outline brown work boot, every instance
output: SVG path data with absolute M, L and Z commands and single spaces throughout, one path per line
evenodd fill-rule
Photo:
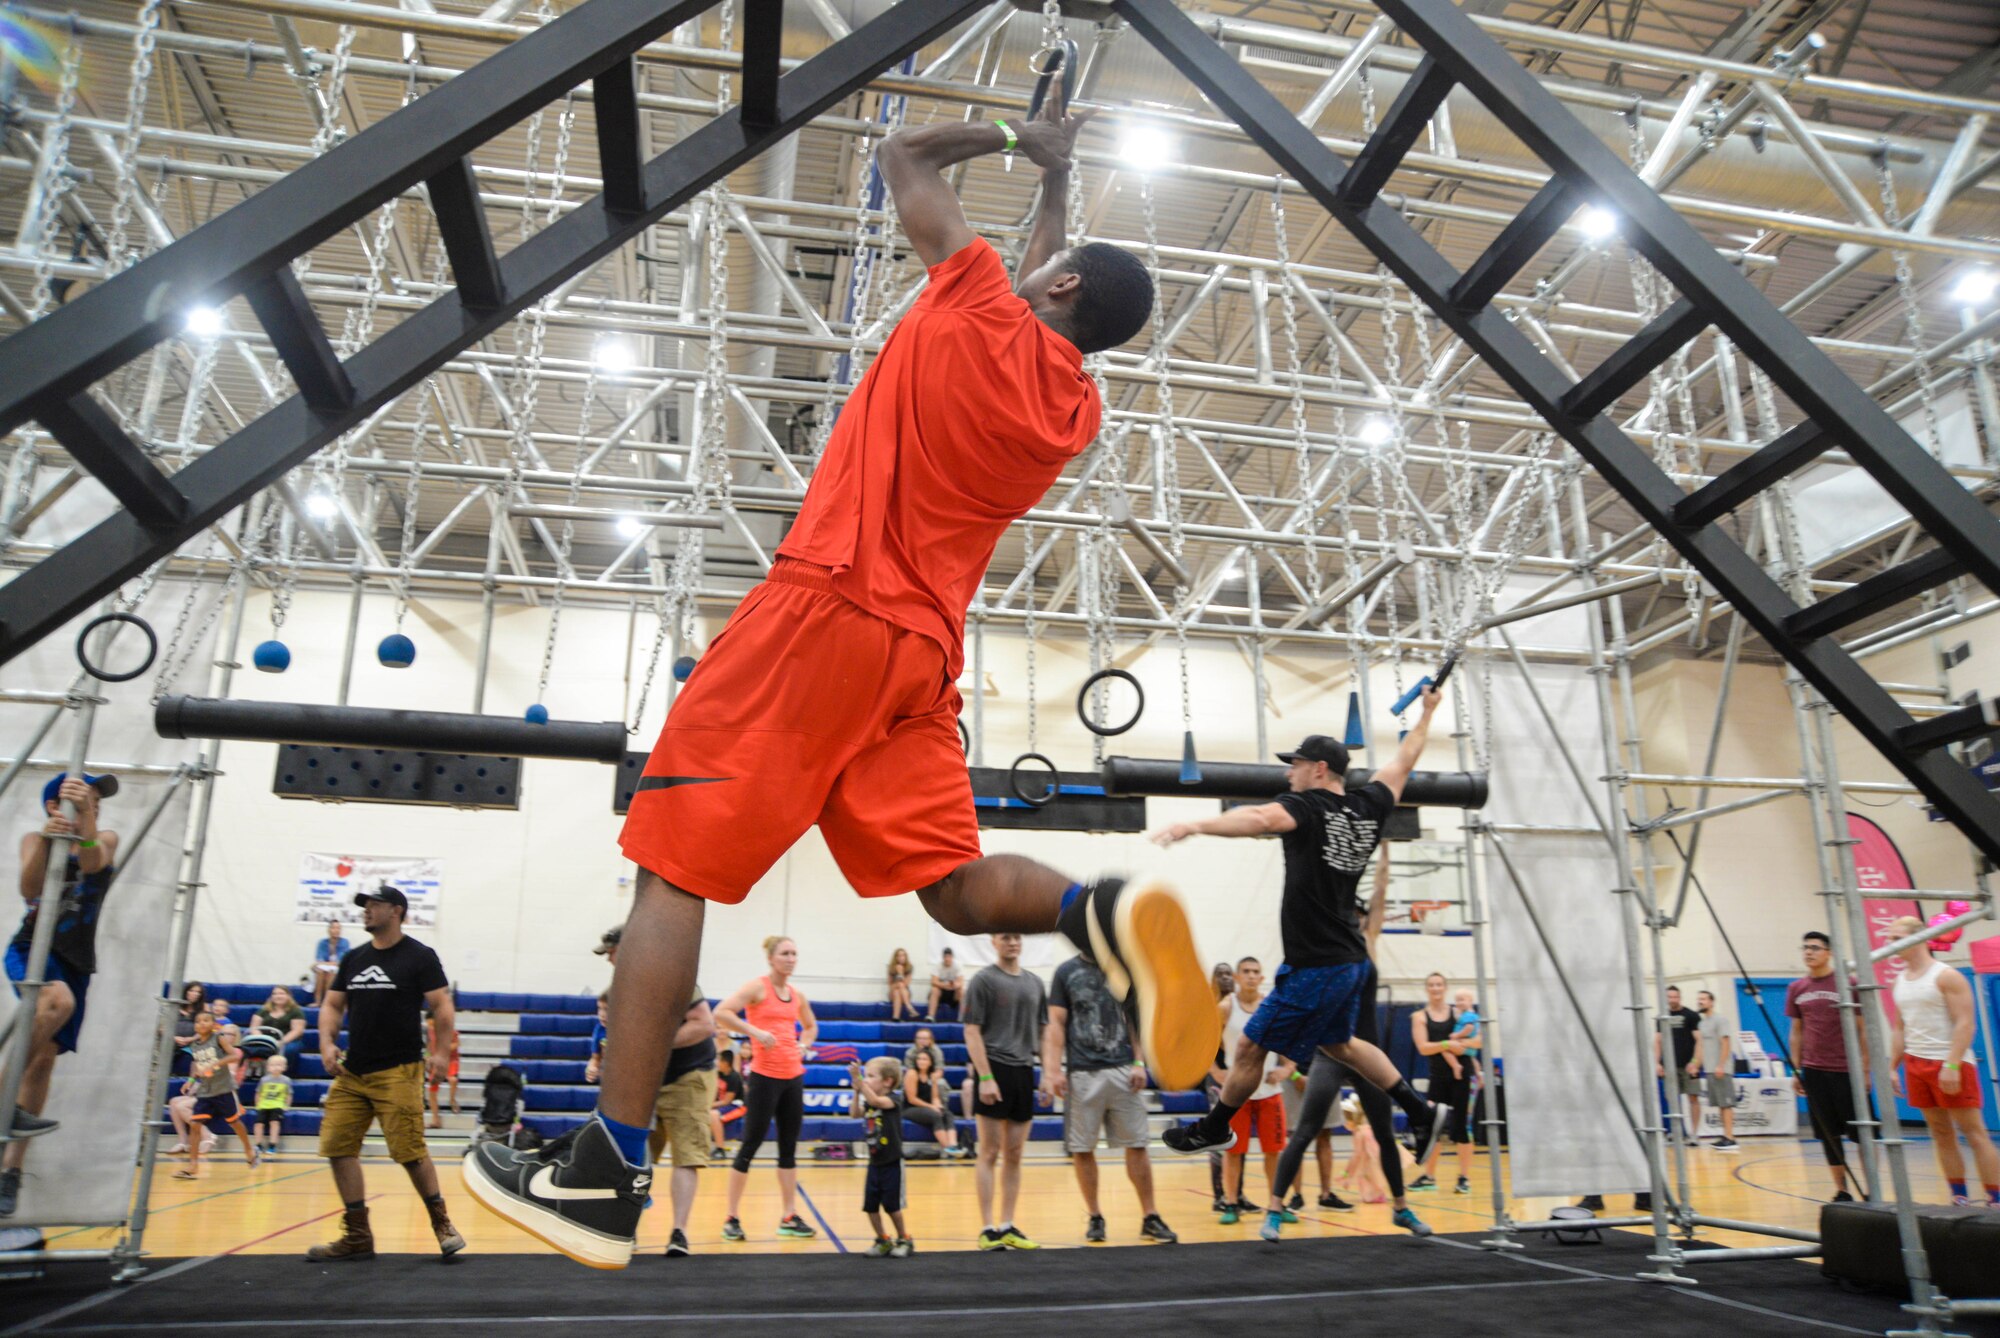
M 465 1248 L 467 1242 L 451 1223 L 443 1203 L 427 1204 L 432 1227 L 443 1256 L 447 1259 Z
M 375 1247 L 369 1223 L 369 1210 L 365 1207 L 347 1210 L 343 1214 L 343 1228 L 341 1236 L 334 1241 L 313 1246 L 308 1250 L 307 1260 L 317 1262 L 333 1262 L 371 1259 L 375 1257 Z

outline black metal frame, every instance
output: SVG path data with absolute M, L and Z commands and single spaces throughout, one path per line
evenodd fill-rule
M 1351 169 L 1170 0 L 1117 0 L 1113 7 L 1403 281 L 1614 487 L 1879 751 L 1984 853 L 2000 861 L 2000 803 L 1942 747 L 1954 730 L 1921 726 L 1827 634 L 1849 621 L 1967 573 L 2000 593 L 2000 522 L 1619 158 L 1568 112 L 1527 70 L 1447 0 L 1377 0 L 1379 7 L 1427 53 L 1424 63 Z M 1939 544 L 1939 555 L 1907 563 L 1841 597 L 1805 610 L 1715 521 L 1830 448 L 1844 448 Z M 1620 214 L 1622 234 L 1680 291 L 1681 299 L 1587 376 L 1576 380 L 1555 366 L 1491 301 L 1575 207 L 1592 200 Z M 1716 326 L 1797 405 L 1809 419 L 1694 494 L 1686 494 L 1603 411 L 1708 325 Z M 1445 79 L 1470 91 L 1553 170 L 1552 181 L 1463 276 L 1378 193 L 1443 97 Z
M 0 434 L 36 419 L 117 495 L 124 508 L 0 588 L 0 664 L 9 661 L 419 382 L 438 367 L 725 175 L 770 148 L 873 77 L 985 6 L 986 0 L 905 0 L 781 77 L 776 36 L 781 6 L 770 0 L 751 5 L 745 24 L 744 102 L 638 168 L 639 138 L 631 59 L 640 48 L 710 7 L 715 0 L 589 0 L 174 243 L 0 343 Z M 90 386 L 177 332 L 187 309 L 246 295 L 301 390 L 169 478 L 89 395 Z M 291 273 L 290 262 L 418 183 L 427 183 L 458 285 L 345 360 L 338 360 Z M 496 258 L 466 158 L 479 146 L 580 85 L 595 79 L 606 189 L 505 255 Z

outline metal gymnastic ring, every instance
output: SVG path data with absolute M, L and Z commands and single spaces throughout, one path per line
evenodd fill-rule
M 1008 771 L 1008 785 L 1014 795 L 1029 806 L 1039 808 L 1045 806 L 1056 798 L 1060 792 L 1060 775 L 1054 763 L 1047 756 L 1030 751 L 1018 756 Z M 1048 769 L 1051 783 L 1045 791 L 1038 795 L 1032 795 L 1023 790 L 1021 782 L 1021 769 L 1023 765 L 1035 761 Z
M 76 642 L 76 655 L 83 670 L 100 681 L 108 683 L 120 683 L 132 680 L 145 673 L 154 664 L 158 651 L 157 635 L 145 620 L 132 613 L 114 612 L 101 615 L 87 623 L 79 633 Z M 125 673 L 113 674 L 102 669 L 92 663 L 86 650 L 87 638 L 102 625 L 124 623 L 136 626 L 146 639 L 147 647 L 145 658 L 137 667 Z
M 1027 113 L 1027 120 L 1032 121 L 1039 117 L 1052 82 L 1059 74 L 1062 80 L 1061 107 L 1066 115 L 1076 93 L 1080 55 L 1077 43 L 1069 38 L 1043 48 L 1031 56 L 1030 66 L 1038 75 Z
M 1086 729 L 1101 737 L 1111 737 L 1123 734 L 1135 726 L 1142 716 L 1146 702 L 1143 686 L 1133 674 L 1122 669 L 1110 668 L 1094 672 L 1084 682 L 1077 697 L 1077 712 Z M 1112 679 L 1128 682 L 1138 695 L 1138 702 L 1130 719 L 1116 726 L 1100 725 L 1093 720 L 1087 710 L 1088 697 L 1092 689 L 1100 683 Z

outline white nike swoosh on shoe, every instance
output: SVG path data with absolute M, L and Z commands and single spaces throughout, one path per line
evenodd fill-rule
M 579 1200 L 599 1200 L 616 1198 L 619 1192 L 614 1188 L 594 1189 L 580 1189 L 563 1187 L 554 1183 L 554 1166 L 543 1166 L 531 1179 L 527 1187 L 530 1195 L 552 1201 Z
M 1089 910 L 1087 922 L 1091 951 L 1114 998 L 1122 1003 L 1130 996 L 1132 981 L 1123 963 L 1112 950 L 1100 923 L 1094 904 Z

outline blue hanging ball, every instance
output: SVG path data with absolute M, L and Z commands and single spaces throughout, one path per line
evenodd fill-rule
M 382 639 L 378 646 L 378 660 L 384 667 L 400 669 L 409 667 L 415 659 L 416 650 L 410 638 L 399 633 L 394 633 Z
M 283 641 L 272 639 L 259 644 L 254 650 L 252 659 L 254 667 L 259 671 L 275 674 L 286 672 L 291 661 L 291 653 Z
M 697 661 L 695 657 L 683 655 L 675 660 L 672 667 L 672 673 L 677 682 L 686 682 L 696 667 Z
M 528 723 L 536 725 L 544 725 L 548 723 L 550 716 L 548 709 L 545 705 L 537 703 L 528 707 L 525 713 L 525 719 Z

